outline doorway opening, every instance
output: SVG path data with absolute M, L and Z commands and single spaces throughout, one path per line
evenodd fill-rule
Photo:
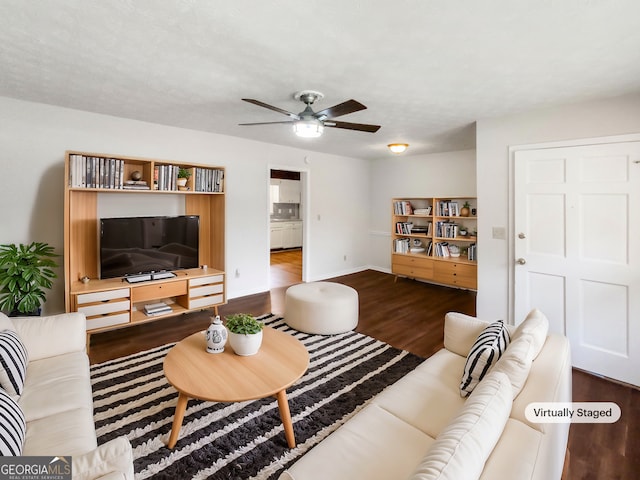
M 270 288 L 286 287 L 303 281 L 303 224 L 304 220 L 303 195 L 303 177 L 300 171 L 270 169 L 269 189 L 270 255 Z

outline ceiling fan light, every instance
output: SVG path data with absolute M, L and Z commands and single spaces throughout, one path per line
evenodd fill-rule
M 308 120 L 301 120 L 294 122 L 293 129 L 296 135 L 300 137 L 307 138 L 316 138 L 322 135 L 324 128 L 323 123 L 318 120 L 314 119 Z
M 409 145 L 405 143 L 393 143 L 387 145 L 391 152 L 396 153 L 396 154 L 403 153 L 407 149 Z

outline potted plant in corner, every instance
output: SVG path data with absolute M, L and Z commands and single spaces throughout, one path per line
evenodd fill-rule
M 177 184 L 178 188 L 181 190 L 186 190 L 186 184 L 188 180 L 188 179 L 191 175 L 191 172 L 187 169 L 181 167 L 178 171 Z
M 262 343 L 263 329 L 264 325 L 249 314 L 242 313 L 226 316 L 226 326 L 229 331 L 229 344 L 237 355 L 244 356 L 253 355 L 257 353 Z
M 10 316 L 31 315 L 40 315 L 41 307 L 46 298 L 44 290 L 52 288 L 52 280 L 57 277 L 53 269 L 58 266 L 52 258 L 58 256 L 52 247 L 45 243 L 35 242 L 29 244 L 8 244 L 0 245 L 0 310 L 8 312 Z

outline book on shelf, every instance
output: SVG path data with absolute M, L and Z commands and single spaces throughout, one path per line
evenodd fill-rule
M 468 260 L 473 261 L 477 261 L 477 247 L 476 243 L 473 243 L 468 246 L 467 255 Z
M 144 313 L 147 315 L 157 315 L 171 312 L 172 310 L 170 306 L 163 302 L 160 302 L 152 304 L 148 304 L 144 306 Z

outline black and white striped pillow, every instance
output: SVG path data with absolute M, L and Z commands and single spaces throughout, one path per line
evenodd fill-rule
M 9 395 L 16 396 L 21 396 L 25 380 L 26 368 L 28 361 L 28 355 L 26 349 L 18 336 L 15 332 L 9 330 L 0 331 L 0 385 Z
M 467 357 L 460 387 L 461 396 L 467 397 L 495 363 L 506 349 L 510 339 L 509 334 L 502 320 L 499 320 L 490 324 L 480 333 L 472 347 Z
M 0 455 L 5 456 L 21 456 L 26 434 L 26 423 L 24 414 L 17 404 L 4 390 L 0 389 Z

